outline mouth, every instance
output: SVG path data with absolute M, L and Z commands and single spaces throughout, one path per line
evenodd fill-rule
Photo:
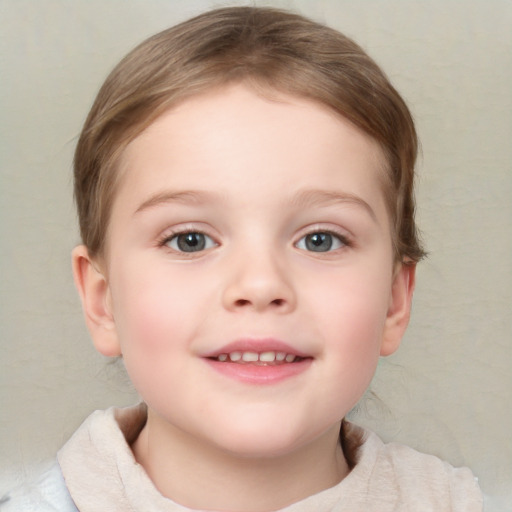
M 287 344 L 275 339 L 249 339 L 239 340 L 225 346 L 216 352 L 204 355 L 204 360 L 215 370 L 224 376 L 238 380 L 248 384 L 275 384 L 303 373 L 310 367 L 314 358 L 310 355 L 302 352 Z
M 279 351 L 266 351 L 262 352 L 246 351 L 234 351 L 229 353 L 222 353 L 215 357 L 210 357 L 211 360 L 226 363 L 234 363 L 242 365 L 271 366 L 275 366 L 300 362 L 308 358 L 302 357 L 295 354 Z

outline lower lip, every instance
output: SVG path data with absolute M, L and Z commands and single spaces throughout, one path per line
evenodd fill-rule
M 298 362 L 275 365 L 260 365 L 223 362 L 211 359 L 204 359 L 213 369 L 227 377 L 249 384 L 266 385 L 276 384 L 305 372 L 311 364 L 312 360 L 310 357 Z

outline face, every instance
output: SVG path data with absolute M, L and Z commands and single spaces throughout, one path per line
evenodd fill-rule
M 402 271 L 394 271 L 390 224 L 381 187 L 384 160 L 376 143 L 348 122 L 315 103 L 283 95 L 267 99 L 240 85 L 193 97 L 162 116 L 127 147 L 120 164 L 121 182 L 113 206 L 104 265 L 106 314 L 111 321 L 109 342 L 93 332 L 97 347 L 105 353 L 121 352 L 129 375 L 153 414 L 196 440 L 247 456 L 286 453 L 339 428 L 339 422 L 365 391 L 373 375 L 379 355 L 395 350 L 403 329 L 396 329 L 394 316 L 399 308 L 409 310 Z

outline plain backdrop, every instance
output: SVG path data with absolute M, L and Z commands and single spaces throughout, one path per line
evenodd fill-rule
M 512 3 L 508 0 L 330 0 L 265 1 L 264 5 L 289 8 L 327 23 L 354 38 L 381 64 L 412 109 L 423 145 L 418 168 L 418 219 L 430 257 L 420 264 L 412 322 L 399 353 L 381 362 L 370 393 L 353 416 L 388 440 L 393 439 L 437 455 L 456 465 L 468 465 L 476 472 L 488 501 L 487 511 L 506 511 L 512 506 L 512 375 Z M 93 409 L 133 403 L 138 399 L 120 368 L 96 354 L 88 337 L 70 272 L 70 250 L 79 242 L 72 200 L 71 160 L 77 136 L 99 86 L 113 65 L 133 46 L 151 34 L 206 9 L 238 3 L 195 0 L 0 0 L 0 195 L 1 199 L 0 256 L 1 330 L 0 349 L 0 480 L 8 483 L 29 473 L 33 466 L 51 457 Z

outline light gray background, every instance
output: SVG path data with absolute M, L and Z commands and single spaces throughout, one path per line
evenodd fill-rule
M 412 324 L 399 352 L 381 363 L 372 389 L 381 400 L 370 396 L 356 416 L 387 439 L 395 439 L 448 460 L 455 465 L 469 465 L 479 477 L 491 511 L 512 510 L 511 392 L 512 326 L 512 2 L 504 0 L 359 0 L 290 0 L 265 3 L 290 8 L 329 24 L 355 38 L 384 68 L 409 103 L 416 119 L 424 151 L 419 163 L 418 218 L 431 257 L 420 265 Z M 79 242 L 71 195 L 71 159 L 78 132 L 99 86 L 112 66 L 134 45 L 151 34 L 210 7 L 237 3 L 202 0 L 0 0 L 0 146 L 1 198 L 0 477 L 5 481 L 29 472 L 33 465 L 52 456 L 91 410 L 137 400 L 120 371 L 94 352 L 84 325 L 70 270 L 70 250 Z

